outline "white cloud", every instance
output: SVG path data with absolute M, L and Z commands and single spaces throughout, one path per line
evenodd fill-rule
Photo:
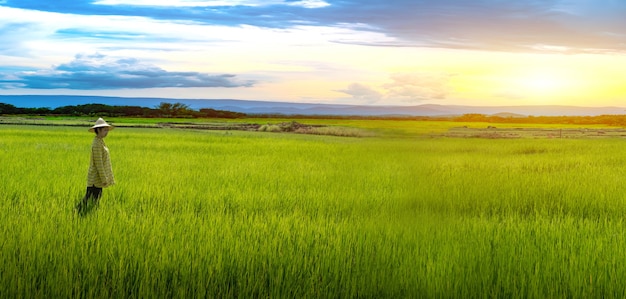
M 95 1 L 94 4 L 103 5 L 122 5 L 145 6 L 157 6 L 180 7 L 201 7 L 224 6 L 258 6 L 259 1 L 240 0 L 234 0 L 218 1 L 212 0 L 208 1 L 186 0 L 101 0 L 99 1 Z M 279 2 L 277 1 L 267 1 L 270 2 Z
M 445 73 L 398 73 L 390 75 L 392 82 L 382 85 L 387 91 L 386 97 L 391 100 L 405 102 L 418 102 L 429 99 L 438 100 L 445 99 L 451 91 L 449 84 L 449 80 L 453 75 Z
M 350 95 L 361 103 L 365 102 L 366 103 L 376 103 L 382 99 L 382 94 L 378 92 L 370 87 L 366 85 L 357 83 L 352 83 L 345 89 L 341 90 L 337 90 L 337 91 Z
M 122 5 L 145 6 L 179 7 L 213 7 L 236 6 L 249 6 L 253 7 L 275 5 L 279 5 L 298 6 L 308 8 L 319 8 L 329 6 L 330 4 L 321 0 L 305 0 L 292 2 L 280 0 L 265 0 L 261 1 L 255 0 L 222 0 L 224 1 L 214 0 L 203 1 L 195 0 L 100 0 L 93 3 L 100 5 Z
M 340 42 L 356 40 L 380 40 L 385 38 L 381 34 L 364 31 L 358 29 L 316 26 L 303 26 L 299 25 L 284 29 L 267 28 L 248 25 L 233 26 L 217 25 L 209 25 L 191 21 L 177 21 L 157 20 L 145 17 L 110 16 L 104 15 L 76 15 L 0 7 L 0 50 L 4 53 L 9 50 L 13 53 L 22 53 L 16 56 L 37 56 L 40 61 L 45 61 L 48 56 L 66 59 L 70 55 L 80 52 L 102 52 L 125 51 L 136 49 L 149 57 L 165 56 L 164 51 L 175 51 L 184 52 L 203 51 L 212 52 L 229 48 L 231 52 L 245 51 L 249 59 L 254 59 L 254 55 L 250 56 L 250 52 L 274 52 L 277 57 L 281 57 L 282 53 L 295 53 L 309 50 L 302 47 L 321 46 L 330 46 L 334 42 Z M 185 55 L 166 55 L 178 59 Z M 72 49 L 73 53 L 68 53 L 67 49 Z M 300 49 L 294 52 L 294 47 Z
M 318 0 L 303 0 L 301 1 L 291 2 L 290 1 L 288 5 L 293 6 L 299 6 L 307 8 L 321 8 L 326 7 L 332 5 L 327 2 Z
M 446 99 L 453 89 L 449 86 L 449 81 L 454 75 L 446 73 L 431 73 L 423 72 L 421 73 L 395 73 L 390 75 L 391 82 L 381 85 L 379 91 L 365 84 L 355 83 L 350 84 L 346 89 L 338 90 L 337 91 L 351 95 L 356 100 L 360 102 L 373 103 L 384 101 L 387 103 L 415 103 L 427 100 L 439 100 Z

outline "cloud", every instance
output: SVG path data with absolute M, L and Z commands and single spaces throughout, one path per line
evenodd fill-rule
M 396 47 L 432 47 L 464 49 L 561 53 L 600 52 L 626 52 L 626 1 L 606 0 L 541 0 L 519 1 L 485 0 L 384 0 L 235 0 L 101 0 L 97 1 L 75 0 L 35 1 L 8 0 L 3 6 L 76 15 L 141 17 L 172 22 L 239 27 L 244 25 L 268 28 L 288 29 L 303 25 L 327 28 L 349 29 L 354 36 L 332 41 L 361 45 Z M 358 34 L 364 32 L 375 34 Z
M 285 5 L 292 6 L 299 6 L 307 8 L 318 8 L 330 5 L 326 2 L 321 0 L 307 0 L 295 1 L 273 0 L 214 0 L 210 1 L 206 0 L 99 0 L 92 3 L 99 5 L 119 5 L 142 6 L 154 6 L 177 7 L 223 7 L 246 6 L 256 7 L 263 6 Z
M 138 89 L 176 87 L 180 88 L 193 87 L 252 87 L 256 82 L 249 80 L 238 80 L 236 75 L 228 74 L 213 75 L 204 73 L 192 72 L 172 72 L 164 70 L 152 64 L 146 63 L 134 58 L 120 58 L 110 57 L 102 54 L 82 55 L 77 55 L 73 61 L 53 67 L 54 68 L 34 71 L 25 71 L 8 74 L 0 74 L 0 88 L 8 89 L 15 88 L 46 89 L 104 90 L 117 89 Z
M 453 89 L 449 86 L 449 81 L 455 75 L 446 73 L 436 73 L 419 72 L 415 73 L 397 73 L 389 75 L 391 82 L 380 85 L 381 93 L 366 85 L 358 83 L 353 83 L 346 89 L 337 91 L 351 95 L 355 99 L 364 102 L 373 103 L 381 101 L 399 103 L 415 103 L 430 100 L 439 100 L 446 99 Z
M 390 75 L 392 82 L 382 85 L 387 91 L 387 97 L 396 101 L 409 102 L 419 102 L 428 99 L 432 99 L 436 100 L 445 99 L 451 91 L 448 83 L 452 75 L 443 73 L 398 73 Z
M 381 2 L 374 0 L 346 0 L 337 5 L 324 10 L 325 17 L 317 12 L 320 22 L 332 22 L 339 19 L 346 23 L 364 23 L 396 40 L 380 44 L 376 41 L 370 41 L 370 45 L 393 46 L 431 47 L 509 51 L 545 51 L 552 52 L 556 49 L 568 52 L 588 52 L 610 50 L 626 51 L 626 18 L 622 18 L 626 11 L 626 2 L 610 0 L 586 1 L 538 0 L 534 1 L 456 0 L 398 0 Z
M 5 23 L 3 24 L 0 20 L 0 54 L 9 55 L 20 55 L 23 49 L 24 40 L 24 36 L 28 36 L 33 29 L 31 24 L 15 23 Z
M 351 83 L 346 89 L 338 90 L 336 91 L 351 95 L 355 99 L 362 103 L 374 103 L 379 101 L 383 98 L 382 94 L 373 89 L 369 86 L 357 83 Z

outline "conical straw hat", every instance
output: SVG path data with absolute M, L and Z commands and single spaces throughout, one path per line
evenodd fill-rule
M 94 126 L 89 129 L 89 132 L 94 132 L 96 128 L 105 127 L 109 127 L 109 130 L 113 130 L 115 127 L 108 124 L 103 118 L 99 118 L 96 122 Z

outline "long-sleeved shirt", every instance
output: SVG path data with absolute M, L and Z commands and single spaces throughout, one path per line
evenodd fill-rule
M 87 185 L 89 187 L 95 186 L 101 188 L 115 184 L 109 155 L 109 151 L 103 139 L 98 137 L 95 137 L 92 143 L 92 147 L 90 161 L 90 165 L 88 174 Z

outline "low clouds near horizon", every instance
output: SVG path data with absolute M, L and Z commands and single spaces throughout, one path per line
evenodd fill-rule
M 380 86 L 378 89 L 361 83 L 352 83 L 347 88 L 336 91 L 350 95 L 354 99 L 364 103 L 374 104 L 386 100 L 392 100 L 393 102 L 410 103 L 417 103 L 429 100 L 439 100 L 444 99 L 452 92 L 452 88 L 449 86 L 449 82 L 453 75 L 444 73 L 393 73 L 389 78 L 391 81 Z
M 74 60 L 51 68 L 32 71 L 25 71 L 0 74 L 0 88 L 5 89 L 21 88 L 38 89 L 67 89 L 90 90 L 125 89 L 139 89 L 177 87 L 183 88 L 188 87 L 251 87 L 256 83 L 251 80 L 239 80 L 235 74 L 221 74 L 215 75 L 196 72 L 172 72 L 134 58 L 110 57 L 99 53 L 87 55 L 83 54 L 76 55 Z

